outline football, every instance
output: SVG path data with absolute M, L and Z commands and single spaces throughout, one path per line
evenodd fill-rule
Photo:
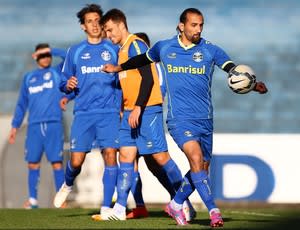
M 238 65 L 233 68 L 233 69 L 229 71 L 228 78 L 228 85 L 230 89 L 234 92 L 238 94 L 244 94 L 249 92 L 255 87 L 256 81 L 256 77 L 254 72 L 252 68 L 247 65 Z

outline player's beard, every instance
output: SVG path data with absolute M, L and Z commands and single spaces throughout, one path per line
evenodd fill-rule
M 201 38 L 200 34 L 196 34 L 198 35 L 193 35 L 191 41 L 191 42 L 195 44 L 199 44 L 199 43 L 201 39 Z

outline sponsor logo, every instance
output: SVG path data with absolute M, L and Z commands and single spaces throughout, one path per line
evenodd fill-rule
M 188 137 L 192 137 L 193 136 L 191 132 L 192 131 L 186 131 L 185 130 L 184 135 Z
M 149 148 L 153 147 L 153 143 L 150 141 L 148 142 L 147 143 L 147 148 Z
M 232 81 L 234 80 L 230 79 L 230 84 L 234 84 L 244 81 L 244 79 L 240 80 Z
M 28 81 L 30 82 L 28 83 L 32 83 L 36 82 L 37 78 L 36 80 L 36 77 L 34 77 Z
M 70 148 L 73 149 L 76 147 L 76 139 L 75 138 L 71 140 Z
M 121 71 L 123 72 L 119 72 L 119 80 L 123 79 L 127 77 L 127 72 L 125 71 Z
M 110 52 L 106 50 L 107 51 L 103 51 L 101 54 L 101 58 L 105 61 L 107 61 L 111 60 L 111 56 Z
M 167 68 L 168 73 L 180 73 L 197 74 L 205 74 L 205 65 L 202 65 L 204 66 L 198 68 L 196 67 L 192 67 L 192 65 L 186 66 L 172 66 L 170 63 L 169 65 L 168 63 Z
M 51 81 L 43 83 L 42 85 L 36 86 L 32 86 L 28 88 L 30 94 L 33 94 L 41 92 L 45 89 L 48 89 L 53 88 L 53 82 L 51 79 Z
M 194 53 L 192 58 L 194 58 L 192 59 L 196 62 L 201 62 L 203 59 L 203 54 L 200 52 L 198 51 Z
M 103 72 L 104 73 L 102 70 L 103 66 L 102 64 L 101 66 L 91 67 L 86 66 L 82 66 L 81 69 L 82 74 L 97 73 Z
M 167 55 L 167 57 L 172 59 L 176 58 L 176 53 L 171 53 Z
M 81 57 L 81 59 L 85 59 L 83 60 L 90 59 L 91 58 L 90 53 L 84 53 Z

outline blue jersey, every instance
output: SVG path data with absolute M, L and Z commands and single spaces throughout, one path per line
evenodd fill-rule
M 29 124 L 52 121 L 62 121 L 62 111 L 59 102 L 63 95 L 64 94 L 60 92 L 59 87 L 61 80 L 61 70 L 62 64 L 57 65 L 59 66 L 44 68 L 39 68 L 32 71 L 26 74 L 23 78 L 15 111 L 14 116 L 12 122 L 12 127 L 19 128 L 21 125 L 27 110 L 27 108 L 29 113 L 28 120 Z M 64 58 L 66 52 L 63 50 L 51 48 L 52 55 L 57 56 Z
M 113 74 L 104 72 L 102 70 L 103 65 L 109 63 L 117 65 L 118 61 L 118 46 L 114 45 L 108 40 L 104 39 L 98 44 L 90 44 L 86 40 L 78 44 L 71 47 L 68 51 L 62 72 L 64 76 L 64 80 L 61 85 L 60 89 L 67 93 L 66 85 L 67 81 L 71 76 L 75 76 L 78 80 L 78 84 L 75 90 L 76 97 L 75 98 L 74 113 L 89 112 L 99 112 L 99 113 L 120 111 L 121 97 L 121 93 L 118 81 L 117 74 Z
M 214 67 L 216 65 L 221 68 L 230 62 L 232 62 L 227 54 L 219 47 L 202 38 L 199 44 L 193 44 L 187 47 L 183 45 L 178 36 L 174 36 L 172 39 L 157 42 L 154 46 L 147 51 L 147 55 L 150 60 L 156 62 L 161 62 L 165 72 L 165 81 L 168 99 L 168 120 L 173 119 L 179 120 L 186 119 L 209 119 L 213 117 L 213 108 L 211 98 L 211 86 Z

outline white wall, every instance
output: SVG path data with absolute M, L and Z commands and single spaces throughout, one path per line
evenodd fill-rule
M 299 168 L 300 157 L 298 148 L 300 141 L 300 135 L 278 134 L 214 134 L 214 147 L 213 151 L 216 157 L 221 156 L 239 157 L 240 156 L 253 156 L 262 161 L 270 167 L 275 180 L 274 188 L 271 194 L 265 201 L 272 203 L 300 203 L 300 186 L 297 181 L 300 174 L 300 166 Z M 227 164 L 217 170 L 218 171 L 223 170 L 223 185 L 222 192 L 224 197 L 234 199 L 251 195 L 256 188 L 258 179 L 255 169 L 251 167 L 251 164 Z M 91 204 L 96 200 L 98 204 L 102 198 L 101 192 L 102 188 L 101 182 L 103 162 L 96 150 L 88 156 L 87 161 L 80 176 L 77 180 L 79 192 L 77 196 L 77 202 L 82 203 L 89 201 Z M 149 172 L 142 159 L 140 160 L 140 172 L 143 184 L 143 192 L 144 198 L 147 203 L 166 203 L 169 199 L 169 195 L 159 183 L 153 175 Z M 169 135 L 167 135 L 170 153 L 184 174 L 188 171 L 188 163 L 184 155 L 173 141 Z M 201 201 L 197 193 L 195 191 L 191 197 L 192 202 L 200 203 Z M 130 200 L 132 203 L 132 196 Z

